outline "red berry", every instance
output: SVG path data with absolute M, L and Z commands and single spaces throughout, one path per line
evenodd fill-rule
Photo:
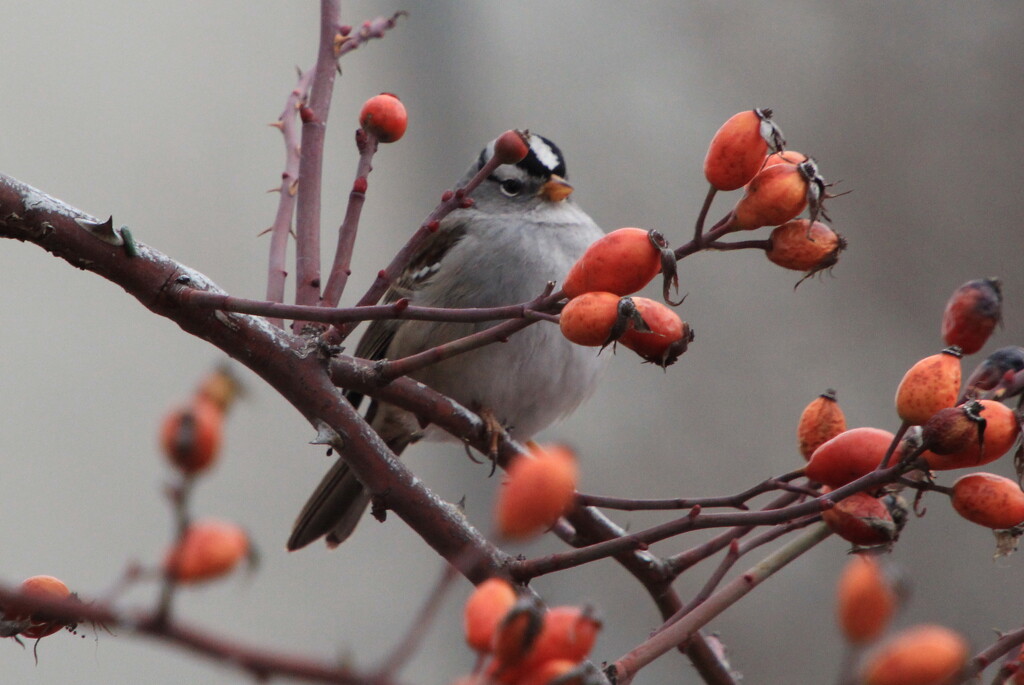
M 719 190 L 726 191 L 740 188 L 753 178 L 761 168 L 769 151 L 777 151 L 784 143 L 780 131 L 771 119 L 771 109 L 756 109 L 738 113 L 725 122 L 712 139 L 704 163 L 704 173 L 710 184 Z
M 1001 285 L 999 279 L 982 279 L 970 281 L 960 286 L 952 295 L 946 306 L 942 321 L 942 336 L 947 345 L 956 345 L 962 348 L 964 354 L 973 354 L 982 348 L 996 326 L 1001 320 L 1001 308 L 1002 302 Z
M 180 542 L 168 552 L 164 562 L 164 571 L 180 583 L 192 583 L 213 579 L 227 574 L 245 557 L 249 554 L 249 538 L 244 530 L 232 523 L 212 520 L 204 520 L 191 523 Z
M 44 575 L 29 577 L 21 583 L 20 592 L 33 597 L 59 599 L 64 599 L 71 596 L 69 589 L 62 581 L 52 576 Z M 12 621 L 28 621 L 29 625 L 20 631 L 20 635 L 32 639 L 37 639 L 51 635 L 65 627 L 71 625 L 63 621 L 50 619 L 40 616 L 36 616 L 13 613 L 4 613 L 3 620 Z
M 845 239 L 823 223 L 806 219 L 795 219 L 775 228 L 769 238 L 769 247 L 766 251 L 767 258 L 774 263 L 786 269 L 808 272 L 812 274 L 831 267 L 837 263 L 839 254 L 846 246 Z
M 832 531 L 854 545 L 868 547 L 886 545 L 894 541 L 898 536 L 903 519 L 901 514 L 898 521 L 893 515 L 889 505 L 895 505 L 895 500 L 885 501 L 890 498 L 877 498 L 865 492 L 858 492 L 838 502 L 832 507 L 822 512 L 822 518 Z
M 897 607 L 898 596 L 876 557 L 865 554 L 852 555 L 841 575 L 836 589 L 838 621 L 846 640 L 853 644 L 862 644 L 872 641 L 884 632 Z
M 214 463 L 219 453 L 223 430 L 223 412 L 218 404 L 202 395 L 198 395 L 190 405 L 176 409 L 166 416 L 160 430 L 160 439 L 165 455 L 177 469 L 186 474 L 195 474 L 207 469 Z
M 510 582 L 499 578 L 491 578 L 478 585 L 465 604 L 464 613 L 464 627 L 466 640 L 470 647 L 479 652 L 489 652 L 492 646 L 496 629 L 506 615 L 516 602 L 517 595 Z
M 501 164 L 515 164 L 525 158 L 529 152 L 529 144 L 523 132 L 516 130 L 508 130 L 496 139 L 494 146 L 494 158 L 498 159 Z
M 563 290 L 568 297 L 572 298 L 587 292 L 604 291 L 624 296 L 639 291 L 657 275 L 661 268 L 661 252 L 652 241 L 648 230 L 630 227 L 616 230 L 600 238 L 589 246 L 585 252 L 571 268 L 563 283 Z
M 889 431 L 868 427 L 858 427 L 846 431 L 823 443 L 813 452 L 805 469 L 805 474 L 810 480 L 824 484 L 834 488 L 844 485 L 873 471 L 880 464 L 894 437 Z
M 407 128 L 407 111 L 397 96 L 389 93 L 382 93 L 371 98 L 365 102 L 359 116 L 360 126 L 369 133 L 374 134 L 380 142 L 387 143 L 395 142 L 402 138 Z
M 560 316 L 559 323 L 562 334 L 573 343 L 586 346 L 603 346 L 610 343 L 612 331 L 618 319 L 619 296 L 608 292 L 588 292 L 572 299 L 563 309 Z
M 946 470 L 984 465 L 997 460 L 1009 451 L 1017 441 L 1021 428 L 1017 415 L 1013 410 L 999 402 L 992 400 L 980 400 L 980 417 L 984 422 L 973 423 L 965 447 L 945 454 L 938 454 L 928 442 L 924 445 L 929 448 L 922 455 L 932 470 Z M 955 443 L 947 446 L 951 449 L 956 447 Z M 943 448 L 941 440 L 938 447 Z
M 631 325 L 618 340 L 622 345 L 635 352 L 647 361 L 658 365 L 664 368 L 674 363 L 686 350 L 694 338 L 693 332 L 689 325 L 678 317 L 670 308 L 656 301 L 641 297 L 632 298 L 637 311 L 651 332 L 642 332 Z
M 821 186 L 815 165 L 809 160 L 798 165 L 781 164 L 763 169 L 747 185 L 745 193 L 735 206 L 731 223 L 733 228 L 739 230 L 751 230 L 768 225 L 780 225 L 796 217 L 808 206 L 809 198 L 817 202 L 817 192 Z
M 864 685 L 939 685 L 948 681 L 963 667 L 968 655 L 968 644 L 960 635 L 944 627 L 936 625 L 919 625 L 904 630 L 888 639 L 869 655 L 862 668 L 860 681 Z
M 578 473 L 575 456 L 569 449 L 555 445 L 534 448 L 529 455 L 521 455 L 513 459 L 499 494 L 496 506 L 496 520 L 499 531 L 505 538 L 528 538 L 547 530 L 572 507 Z
M 1001 476 L 984 472 L 965 475 L 954 483 L 951 501 L 954 508 L 962 517 L 979 525 L 995 529 L 1007 529 L 1024 523 L 1024 494 L 1017 482 Z

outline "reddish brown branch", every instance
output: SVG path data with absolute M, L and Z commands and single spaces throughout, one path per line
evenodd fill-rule
M 386 685 L 396 682 L 390 679 L 373 678 L 333 662 L 321 662 L 314 657 L 280 652 L 264 645 L 254 646 L 224 638 L 176 620 L 172 621 L 156 612 L 121 612 L 101 603 L 85 602 L 78 598 L 60 599 L 23 594 L 9 585 L 0 584 L 0 605 L 21 611 L 37 612 L 69 624 L 78 623 L 89 623 L 122 633 L 132 633 L 180 646 L 193 654 L 200 654 L 225 665 L 240 669 L 259 679 L 286 677 L 308 682 L 329 683 L 344 685 Z
M 471 526 L 458 508 L 438 498 L 401 463 L 340 394 L 330 378 L 314 344 L 269 325 L 264 319 L 185 306 L 179 294 L 194 287 L 217 291 L 208 279 L 142 243 L 136 245 L 138 256 L 129 257 L 123 246 L 110 245 L 82 228 L 76 220 L 97 223 L 94 218 L 0 174 L 0 236 L 33 242 L 73 265 L 115 282 L 155 313 L 176 322 L 184 331 L 206 340 L 254 371 L 298 410 L 314 426 L 347 439 L 344 446 L 347 463 L 372 492 L 388 494 L 387 505 L 443 557 L 452 562 L 471 559 L 459 569 L 474 581 L 497 573 L 508 558 Z
M 308 108 L 301 109 L 302 127 L 296 219 L 296 304 L 314 305 L 319 302 L 321 290 L 320 275 L 320 243 L 322 172 L 325 134 L 330 108 L 337 63 L 336 40 L 340 27 L 340 0 L 321 0 L 319 44 L 316 63 L 314 67 Z M 297 322 L 293 329 L 298 333 L 302 327 Z
M 522 581 L 608 557 L 625 550 L 645 548 L 649 544 L 693 530 L 732 526 L 774 525 L 817 514 L 822 508 L 858 492 L 879 486 L 893 481 L 912 468 L 912 464 L 902 463 L 889 468 L 877 470 L 814 500 L 777 509 L 748 512 L 709 514 L 691 512 L 688 516 L 616 539 L 592 545 L 581 549 L 531 560 L 514 562 L 510 570 L 514 577 Z
M 376 304 L 393 282 L 395 282 L 421 248 L 424 242 L 438 229 L 440 221 L 454 210 L 471 202 L 468 195 L 494 171 L 501 163 L 499 156 L 494 156 L 462 187 L 453 192 L 449 190 L 443 194 L 441 202 L 428 216 L 409 240 L 399 251 L 388 266 L 379 272 L 377 278 L 355 306 L 364 306 Z M 348 323 L 330 328 L 325 337 L 325 341 L 330 344 L 340 344 L 356 327 L 356 323 Z
M 499 307 L 454 309 L 411 306 L 406 299 L 389 304 L 346 308 L 335 308 L 285 304 L 235 297 L 225 293 L 194 289 L 182 289 L 180 293 L 183 302 L 191 306 L 268 317 L 281 317 L 291 319 L 332 324 L 387 319 L 401 319 L 473 323 L 509 319 L 537 319 L 546 318 L 545 314 L 533 308 L 530 302 Z
M 296 119 L 300 107 L 305 106 L 313 72 L 310 70 L 300 75 L 298 83 L 289 95 L 284 110 L 275 125 L 281 132 L 285 147 L 285 165 L 279 189 L 279 200 L 274 222 L 269 230 L 271 234 L 268 269 L 267 300 L 279 303 L 284 301 L 287 272 L 286 264 L 288 239 L 292 231 L 292 220 L 295 210 L 300 158 L 298 132 L 296 128 Z M 272 318 L 270 323 L 283 328 L 283 321 L 279 318 Z
M 378 148 L 377 136 L 362 129 L 357 129 L 355 136 L 357 148 L 360 154 L 356 172 L 356 177 L 351 188 L 345 215 L 338 231 L 338 240 L 335 256 L 321 302 L 322 306 L 337 307 L 351 271 L 351 260 L 362 208 L 365 202 L 369 174 L 372 170 L 372 160 Z

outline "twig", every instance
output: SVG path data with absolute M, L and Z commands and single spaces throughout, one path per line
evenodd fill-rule
M 979 675 L 991 664 L 1014 648 L 1024 643 L 1024 626 L 1010 632 L 1001 634 L 995 642 L 979 652 L 970 660 L 958 676 L 957 683 L 964 683 Z
M 730 507 L 747 510 L 746 502 L 758 495 L 780 489 L 785 489 L 789 482 L 803 475 L 802 468 L 780 476 L 767 479 L 761 483 L 734 495 L 714 497 L 698 498 L 637 499 L 600 496 L 581 493 L 577 494 L 577 502 L 582 506 L 594 506 L 607 509 L 628 510 L 665 510 L 688 509 L 698 506 L 703 508 Z M 815 496 L 819 493 L 802 487 L 794 491 Z
M 350 193 L 345 215 L 338 231 L 338 240 L 335 256 L 321 302 L 324 306 L 337 307 L 351 271 L 350 266 L 362 208 L 365 202 L 369 174 L 372 170 L 372 160 L 378 148 L 377 136 L 360 128 L 354 133 L 359 156 L 355 178 Z
M 693 633 L 708 623 L 772 575 L 828 537 L 832 533 L 824 523 L 818 523 L 803 534 L 780 548 L 728 584 L 689 614 L 665 630 L 658 633 L 610 665 L 606 671 L 617 685 L 629 685 L 639 670 L 687 639 Z
M 699 250 L 702 246 L 704 241 L 703 237 L 704 225 L 713 200 L 717 193 L 717 189 L 714 185 L 709 185 L 709 189 L 706 195 L 696 222 L 694 237 L 692 242 Z
M 316 63 L 314 67 L 308 107 L 301 111 L 302 127 L 296 219 L 296 304 L 316 305 L 320 298 L 320 238 L 322 173 L 325 131 L 330 109 L 337 63 L 336 40 L 340 25 L 340 0 L 321 0 L 319 43 Z M 297 322 L 292 326 L 296 333 L 301 332 L 302 326 Z
M 117 612 L 110 606 L 73 597 L 65 599 L 25 594 L 5 584 L 0 584 L 0 605 L 44 614 L 69 623 L 90 623 L 110 629 L 117 628 L 119 633 L 130 632 L 182 647 L 192 654 L 199 654 L 226 665 L 242 670 L 258 680 L 264 680 L 274 677 L 287 677 L 308 682 L 331 683 L 342 685 L 365 685 L 369 680 L 365 674 L 356 673 L 346 666 L 339 666 L 335 661 L 321 662 L 312 657 L 277 652 L 266 646 L 250 646 L 224 638 L 176 620 L 170 620 L 157 613 L 135 612 Z M 395 681 L 389 680 L 374 681 L 374 685 L 394 685 Z
M 335 308 L 284 304 L 236 297 L 223 293 L 190 288 L 179 291 L 184 305 L 261 316 L 270 318 L 275 316 L 298 320 L 336 324 L 385 319 L 401 319 L 474 323 L 507 319 L 518 319 L 523 318 L 538 319 L 547 318 L 544 313 L 531 308 L 532 302 L 519 304 L 485 308 L 444 308 L 412 306 L 404 299 L 388 304 L 346 308 Z
M 908 469 L 913 468 L 911 464 L 901 463 L 887 469 L 874 471 L 848 484 L 810 501 L 778 509 L 747 512 L 708 514 L 693 510 L 685 517 L 618 538 L 580 549 L 530 560 L 513 562 L 509 570 L 517 580 L 524 581 L 543 575 L 567 569 L 610 556 L 625 550 L 644 548 L 648 545 L 692 530 L 730 526 L 773 525 L 817 514 L 824 508 L 851 495 L 892 481 Z
M 300 108 L 306 103 L 313 72 L 308 70 L 300 75 L 298 83 L 288 96 L 284 110 L 274 126 L 281 131 L 285 147 L 285 168 L 282 174 L 278 206 L 274 221 L 269 230 L 271 234 L 268 269 L 267 300 L 279 303 L 284 301 L 287 272 L 287 243 L 292 230 L 292 220 L 295 210 L 300 158 L 298 133 L 296 129 L 296 117 Z M 283 328 L 283 320 L 279 318 L 270 318 L 272 324 Z
M 409 240 L 400 250 L 387 267 L 379 272 L 377 277 L 365 294 L 361 297 L 356 306 L 364 306 L 376 304 L 390 286 L 402 273 L 428 238 L 439 229 L 440 221 L 454 210 L 471 204 L 469 194 L 492 173 L 501 163 L 501 159 L 495 155 L 465 185 L 453 191 L 446 191 L 442 196 L 441 202 L 428 216 Z M 334 345 L 339 344 L 356 328 L 356 323 L 349 323 L 332 327 L 324 336 L 324 342 Z
M 427 632 L 428 627 L 435 618 L 442 604 L 458 575 L 455 568 L 449 564 L 445 564 L 441 576 L 403 638 L 382 662 L 375 679 L 390 680 L 415 654 Z
M 377 373 L 382 381 L 386 382 L 455 356 L 493 343 L 507 340 L 509 336 L 536 322 L 536 318 L 525 317 L 507 321 L 502 323 L 410 356 L 394 360 L 385 360 L 377 363 Z M 558 301 L 549 293 L 553 288 L 553 283 L 549 283 L 543 294 L 528 304 L 525 311 L 545 308 Z

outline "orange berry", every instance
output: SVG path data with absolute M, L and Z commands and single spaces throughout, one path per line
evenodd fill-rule
M 44 575 L 30 577 L 20 584 L 20 591 L 29 596 L 42 598 L 65 599 L 71 596 L 70 591 L 62 581 L 52 576 Z M 20 635 L 32 639 L 37 639 L 54 634 L 66 626 L 73 625 L 60 620 L 54 620 L 39 616 L 14 613 L 9 614 L 5 612 L 3 620 L 16 621 L 29 621 L 29 625 L 20 631 Z
M 1001 307 L 1002 303 L 1001 284 L 998 279 L 980 279 L 970 281 L 960 286 L 952 295 L 945 308 L 942 321 L 942 336 L 947 345 L 958 345 L 965 354 L 973 354 L 982 348 L 1001 319 Z
M 839 487 L 869 473 L 878 467 L 894 438 L 891 432 L 876 428 L 860 427 L 847 430 L 824 442 L 813 452 L 805 469 L 805 474 L 810 480 L 824 484 L 834 488 Z
M 496 511 L 496 519 L 499 532 L 506 538 L 527 538 L 547 530 L 572 507 L 578 473 L 574 454 L 565 447 L 549 445 L 532 450 L 530 455 L 520 455 L 512 461 L 498 496 Z
M 995 529 L 1007 529 L 1024 523 L 1024 494 L 1016 481 L 997 475 L 983 472 L 968 474 L 958 479 L 953 485 L 952 504 L 955 510 L 964 518 L 979 525 Z
M 515 603 L 517 598 L 516 592 L 508 581 L 500 578 L 490 578 L 479 584 L 467 600 L 464 610 L 464 625 L 466 640 L 470 647 L 480 652 L 487 652 L 491 649 L 497 627 Z
M 495 631 L 491 649 L 494 658 L 491 675 L 511 674 L 512 670 L 519 672 L 524 661 L 536 642 L 543 627 L 545 612 L 536 599 L 528 595 L 519 599 L 499 623 Z
M 890 622 L 898 603 L 898 597 L 877 559 L 870 555 L 858 554 L 852 556 L 840 576 L 836 592 L 838 621 L 846 640 L 853 644 L 862 644 L 872 641 L 883 633 Z
M 359 115 L 360 126 L 369 133 L 374 134 L 380 142 L 387 143 L 395 142 L 402 138 L 407 128 L 407 111 L 397 96 L 390 93 L 382 93 L 367 100 L 364 104 Z
M 1013 410 L 999 402 L 987 399 L 978 401 L 981 406 L 979 413 L 984 425 L 983 430 L 981 423 L 975 423 L 975 432 L 962 449 L 944 454 L 939 454 L 932 445 L 926 443 L 927 450 L 921 454 L 932 470 L 949 470 L 959 468 L 974 467 L 990 463 L 998 459 L 1008 452 L 1016 442 L 1021 430 L 1017 415 Z M 940 449 L 944 446 L 940 442 Z
M 212 579 L 228 574 L 249 552 L 249 538 L 245 531 L 235 524 L 213 520 L 205 520 L 192 523 L 176 546 L 171 549 L 165 557 L 164 571 L 180 583 L 193 583 Z
M 838 502 L 832 507 L 821 512 L 823 520 L 833 532 L 854 545 L 866 547 L 885 545 L 897 539 L 903 519 L 895 520 L 889 505 L 896 506 L 896 501 L 885 498 L 876 498 L 864 492 L 858 492 Z
M 658 365 L 664 368 L 674 363 L 681 354 L 685 352 L 694 337 L 692 329 L 669 308 L 659 302 L 641 297 L 632 298 L 637 311 L 651 332 L 641 332 L 631 326 L 618 338 L 619 343 L 635 352 L 647 361 Z
M 602 624 L 594 615 L 591 609 L 572 606 L 553 607 L 546 613 L 541 631 L 525 662 L 526 669 L 535 668 L 545 662 L 553 660 L 567 660 L 576 664 L 588 656 L 595 643 Z
M 777 151 L 784 143 L 781 132 L 771 119 L 771 109 L 756 109 L 738 113 L 726 121 L 712 138 L 704 163 L 704 173 L 709 183 L 719 190 L 726 191 L 738 189 L 750 181 L 761 168 L 769 151 Z
M 661 270 L 661 250 L 653 243 L 649 230 L 629 227 L 616 230 L 600 238 L 589 246 L 585 252 L 570 269 L 563 283 L 563 290 L 568 297 L 572 298 L 587 292 L 609 292 L 624 296 L 638 291 L 648 284 Z
M 943 626 L 925 624 L 906 629 L 888 639 L 869 655 L 862 669 L 862 682 L 866 685 L 940 685 L 950 679 L 963 667 L 968 655 L 968 645 L 962 636 Z
M 209 468 L 217 458 L 221 444 L 223 425 L 223 412 L 215 403 L 198 395 L 191 404 L 174 410 L 166 416 L 160 430 L 160 438 L 162 447 L 166 456 L 177 469 L 187 474 L 194 474 Z
M 809 460 L 812 454 L 820 445 L 847 430 L 845 416 L 838 404 L 835 390 L 830 389 L 808 404 L 803 411 L 798 422 L 797 433 L 799 450 L 805 460 Z
M 223 365 L 212 371 L 203 378 L 197 391 L 196 395 L 213 403 L 222 413 L 226 414 L 240 394 L 242 394 L 242 387 L 237 377 L 229 366 Z
M 773 229 L 769 239 L 769 248 L 764 252 L 770 261 L 786 269 L 815 273 L 833 266 L 837 263 L 839 254 L 846 246 L 846 240 L 823 223 L 806 219 L 795 219 Z
M 923 425 L 937 412 L 942 409 L 955 406 L 961 382 L 960 348 L 950 347 L 937 354 L 929 356 L 917 362 L 908 370 L 898 386 L 895 400 L 897 412 L 901 419 L 910 425 Z
M 576 344 L 587 346 L 604 346 L 611 342 L 612 331 L 619 317 L 619 296 L 608 292 L 588 292 L 572 299 L 562 310 L 559 321 L 559 326 L 564 337 Z
M 817 174 L 817 168 L 813 161 L 809 160 L 798 165 L 780 164 L 761 170 L 747 185 L 745 193 L 735 206 L 731 223 L 733 228 L 739 230 L 753 230 L 766 225 L 781 225 L 796 217 L 807 207 L 810 199 L 817 206 L 824 183 Z

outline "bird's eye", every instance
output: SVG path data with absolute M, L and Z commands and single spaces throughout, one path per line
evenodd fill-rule
M 522 191 L 524 187 L 523 181 L 516 179 L 508 179 L 501 182 L 500 185 L 501 192 L 508 197 L 513 197 L 519 195 Z

